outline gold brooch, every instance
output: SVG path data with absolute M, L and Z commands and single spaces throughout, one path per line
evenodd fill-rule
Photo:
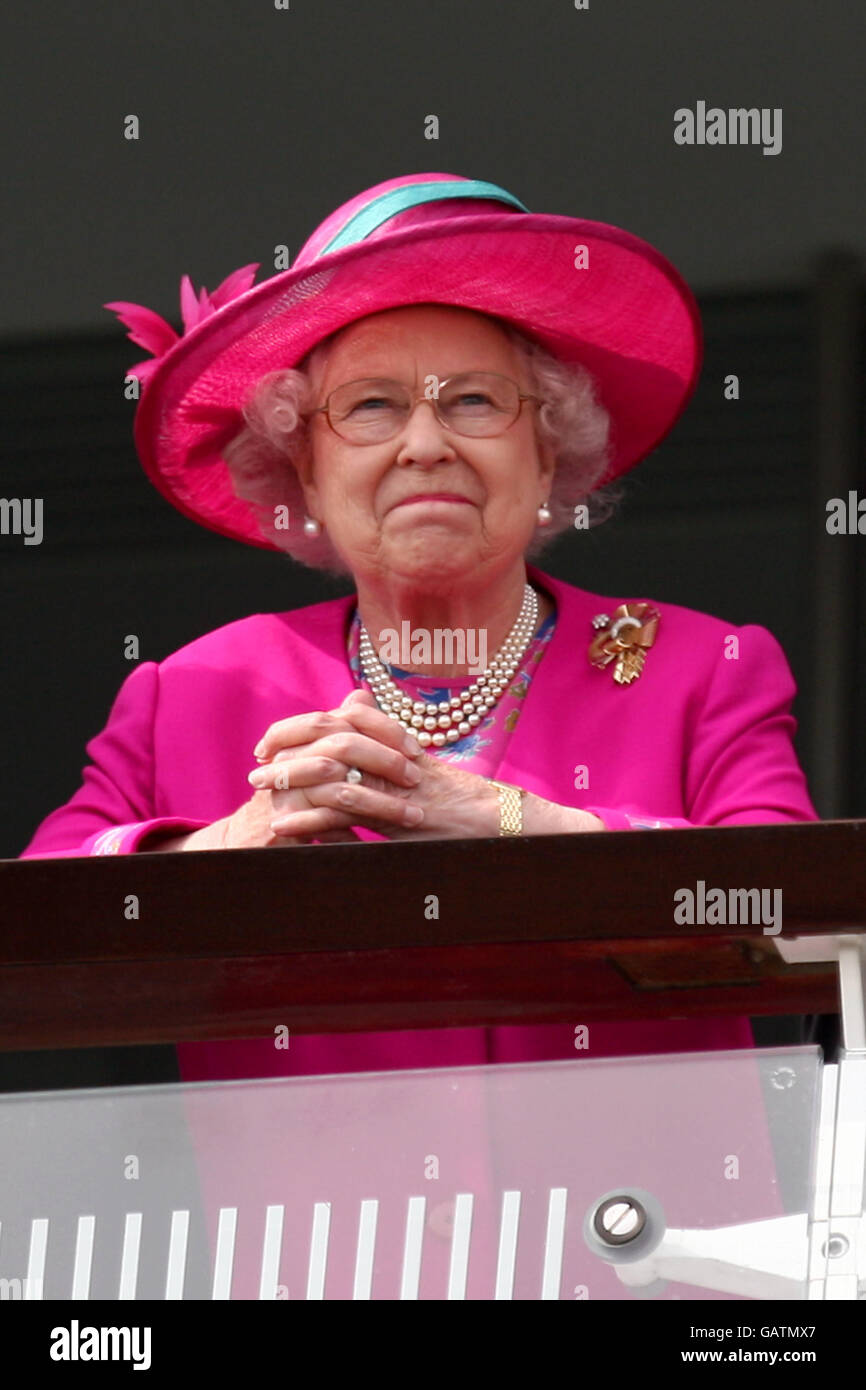
M 588 656 L 591 664 L 602 670 L 615 659 L 613 678 L 618 684 L 627 685 L 640 676 L 646 659 L 646 652 L 654 643 L 661 614 L 647 602 L 621 604 L 615 611 L 613 620 L 606 614 L 598 614 L 591 621 L 596 634 L 589 647 Z

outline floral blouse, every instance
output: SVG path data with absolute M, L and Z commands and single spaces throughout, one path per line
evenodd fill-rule
M 458 740 L 440 747 L 429 746 L 425 751 L 481 776 L 492 777 L 501 763 L 508 740 L 519 719 L 530 684 L 555 630 L 556 616 L 555 610 L 543 622 L 524 655 L 519 669 L 496 704 L 471 732 Z M 437 683 L 431 677 L 413 676 L 398 666 L 382 664 L 403 693 L 426 703 L 440 703 L 462 693 L 478 678 L 474 675 Z M 349 662 L 356 685 L 360 688 L 365 686 L 360 660 L 360 616 L 356 607 L 350 625 L 347 643 Z

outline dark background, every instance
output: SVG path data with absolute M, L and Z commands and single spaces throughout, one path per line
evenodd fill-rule
M 101 304 L 115 298 L 146 304 L 179 326 L 178 285 L 183 272 L 212 289 L 235 267 L 260 259 L 259 280 L 273 272 L 273 247 L 287 243 L 292 259 L 320 219 L 367 186 L 398 174 L 439 169 L 505 186 L 532 209 L 614 222 L 658 245 L 693 285 L 703 310 L 707 359 L 697 395 L 672 437 L 630 478 L 620 514 L 596 531 L 566 537 L 541 566 L 594 592 L 652 597 L 770 628 L 784 645 L 798 682 L 799 751 L 821 816 L 866 816 L 864 538 L 826 536 L 826 500 L 858 488 L 863 497 L 863 282 L 866 101 L 862 73 L 866 19 L 845 0 L 591 2 L 584 12 L 567 0 L 453 0 L 292 1 L 288 12 L 268 3 L 156 2 L 142 8 L 99 3 L 21 7 L 3 20 L 4 275 L 0 322 L 3 355 L 2 496 L 44 498 L 45 534 L 41 547 L 1 535 L 3 789 L 0 856 L 16 857 L 42 819 L 78 787 L 85 741 L 101 728 L 128 666 L 123 638 L 137 633 L 143 660 L 157 660 L 200 633 L 250 613 L 294 607 L 345 591 L 284 559 L 212 535 L 172 511 L 140 472 L 131 439 L 133 405 L 122 398 L 124 369 L 145 357 Z M 0 1058 L 0 1089 L 171 1075 L 170 1050 L 122 1050 Z M 678 147 L 672 138 L 676 107 L 709 105 L 783 108 L 783 149 L 774 157 L 754 146 Z M 762 1023 L 763 1041 L 794 1037 L 795 1021 Z M 138 142 L 123 139 L 124 117 L 134 112 L 142 125 Z M 723 378 L 739 375 L 740 400 L 724 400 Z M 439 116 L 439 140 L 424 139 L 428 115 Z

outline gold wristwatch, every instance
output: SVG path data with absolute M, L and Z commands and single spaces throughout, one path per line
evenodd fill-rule
M 520 836 L 523 832 L 522 799 L 526 794 L 525 789 L 491 779 L 491 783 L 497 790 L 499 797 L 500 827 L 500 836 Z

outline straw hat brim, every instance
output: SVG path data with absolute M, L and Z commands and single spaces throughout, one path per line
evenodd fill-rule
M 222 451 L 243 426 L 242 410 L 259 379 L 270 371 L 296 366 L 318 341 L 355 320 L 391 308 L 422 302 L 458 306 L 505 319 L 564 361 L 582 363 L 596 379 L 600 400 L 611 416 L 611 462 L 603 483 L 622 475 L 650 453 L 675 425 L 696 386 L 702 355 L 701 321 L 693 294 L 673 266 L 647 242 L 608 224 L 561 216 L 498 211 L 393 230 L 387 237 L 355 244 L 281 273 L 248 290 L 189 331 L 159 360 L 144 388 L 136 416 L 135 440 L 144 469 L 161 493 L 183 514 L 215 531 L 265 549 L 277 548 L 262 535 L 250 504 L 236 497 Z M 587 247 L 587 268 L 575 268 L 579 246 Z

